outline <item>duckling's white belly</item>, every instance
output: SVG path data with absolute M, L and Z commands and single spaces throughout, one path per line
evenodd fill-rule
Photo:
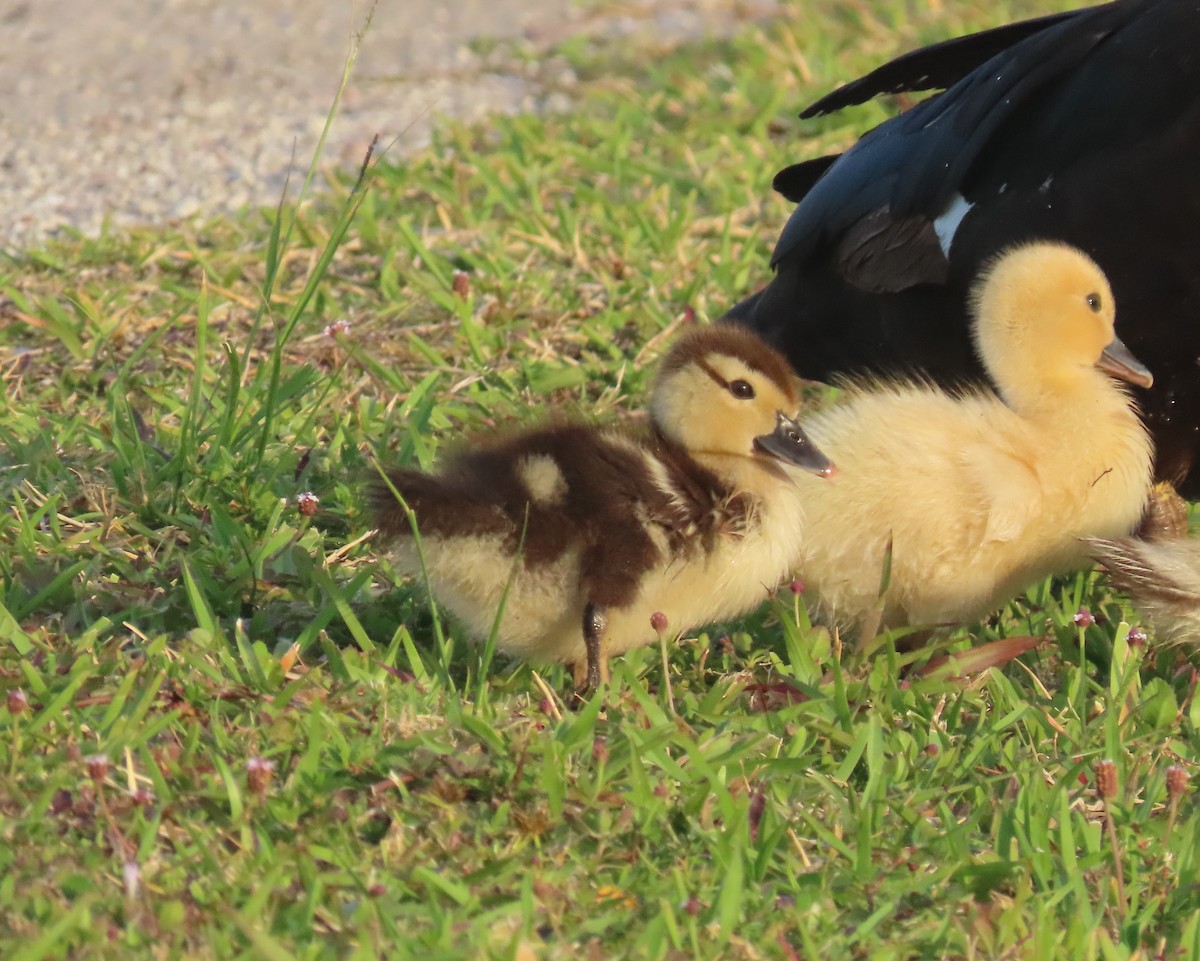
M 423 543 L 425 569 L 433 595 L 479 640 L 489 637 L 499 618 L 497 645 L 503 651 L 521 658 L 575 663 L 585 656 L 582 632 L 583 613 L 587 600 L 580 588 L 580 553 L 576 549 L 549 563 L 514 568 L 513 559 L 501 537 L 483 536 L 442 541 L 426 538 Z M 605 655 L 615 655 L 657 640 L 650 617 L 657 612 L 666 615 L 669 637 L 714 621 L 734 617 L 766 599 L 790 567 L 801 505 L 794 497 L 779 498 L 770 512 L 765 507 L 746 534 L 718 535 L 710 552 L 695 543 L 685 556 L 672 557 L 644 574 L 634 601 L 620 608 L 604 610 L 607 624 L 602 643 Z M 422 571 L 413 542 L 406 539 L 397 543 L 393 556 L 397 567 L 418 577 Z
M 579 595 L 579 551 L 569 551 L 555 561 L 529 569 L 518 561 L 514 569 L 514 558 L 502 537 L 495 536 L 459 537 L 445 543 L 427 539 L 422 545 L 429 586 L 435 597 L 479 640 L 488 638 L 498 622 L 497 647 L 518 657 L 551 660 L 571 660 L 583 656 L 582 615 L 585 601 Z M 394 556 L 398 567 L 418 577 L 422 568 L 412 541 L 400 541 Z
M 692 558 L 679 559 L 653 571 L 646 577 L 634 602 L 621 610 L 609 612 L 604 652 L 615 655 L 658 640 L 650 623 L 652 614 L 661 613 L 667 618 L 666 635 L 671 638 L 718 620 L 733 618 L 765 601 L 790 569 L 795 547 L 794 532 L 800 524 L 799 502 L 791 498 L 763 509 L 751 529 L 741 536 L 719 536 L 712 551 L 705 554 L 698 549 Z

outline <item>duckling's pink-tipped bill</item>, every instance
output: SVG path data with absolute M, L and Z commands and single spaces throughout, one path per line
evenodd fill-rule
M 1096 366 L 1110 375 L 1140 387 L 1149 388 L 1153 382 L 1153 375 L 1133 354 L 1119 338 L 1115 336 L 1104 350 Z
M 837 471 L 836 467 L 812 442 L 798 423 L 781 412 L 777 412 L 777 427 L 771 434 L 758 436 L 754 440 L 755 449 L 823 477 L 833 477 Z

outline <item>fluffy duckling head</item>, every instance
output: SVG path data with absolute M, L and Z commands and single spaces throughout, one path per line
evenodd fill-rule
M 1062 394 L 1076 389 L 1099 369 L 1112 376 L 1143 387 L 1151 386 L 1151 374 L 1114 334 L 1115 302 L 1107 280 L 1100 268 L 1080 250 L 1058 243 L 1037 242 L 1005 250 L 982 272 L 972 292 L 973 329 L 978 354 L 1008 403 L 1016 408 L 1038 406 L 1040 402 L 1057 403 Z
M 766 462 L 781 460 L 828 477 L 835 469 L 788 415 L 800 406 L 796 379 L 784 358 L 748 330 L 730 324 L 700 328 L 677 341 L 660 366 L 650 405 L 650 418 L 661 435 L 701 459 L 744 458 Z

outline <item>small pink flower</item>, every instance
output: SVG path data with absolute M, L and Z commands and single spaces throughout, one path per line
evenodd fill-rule
M 661 634 L 668 628 L 668 620 L 665 614 L 660 611 L 655 611 L 651 616 L 650 621 L 651 627 L 656 633 Z
M 94 754 L 85 758 L 85 764 L 89 777 L 94 781 L 98 783 L 104 780 L 109 770 L 109 758 L 104 754 Z
M 1096 779 L 1097 792 L 1106 800 L 1115 797 L 1117 790 L 1117 771 L 1115 763 L 1109 759 L 1100 759 L 1095 762 L 1093 769 Z
M 1130 646 L 1136 647 L 1140 647 L 1145 645 L 1147 641 L 1147 636 L 1144 630 L 1139 627 L 1132 627 L 1129 631 L 1127 637 L 1127 641 Z
M 127 898 L 131 899 L 136 898 L 140 887 L 140 868 L 136 861 L 126 861 L 123 870 L 123 875 Z
M 274 762 L 268 759 L 256 756 L 249 759 L 247 763 L 247 779 L 250 790 L 256 795 L 260 797 L 264 796 L 272 781 L 276 766 Z
M 1087 607 L 1080 607 L 1073 617 L 1074 623 L 1078 626 L 1084 628 L 1091 627 L 1095 622 L 1095 618 Z
M 10 714 L 17 715 L 25 712 L 30 709 L 28 698 L 22 689 L 18 688 L 14 688 L 7 692 L 7 708 Z
M 1170 797 L 1175 798 L 1183 794 L 1187 789 L 1190 778 L 1188 773 L 1181 765 L 1170 765 L 1166 771 L 1166 785 Z
M 351 324 L 348 320 L 340 319 L 324 326 L 323 333 L 326 337 L 335 338 L 340 335 L 349 335 L 351 328 Z
M 789 587 L 793 595 L 799 595 L 803 593 L 805 589 L 805 585 L 803 581 L 795 577 L 790 583 Z
M 296 502 L 299 512 L 306 517 L 311 517 L 315 514 L 319 504 L 319 498 L 310 491 L 296 495 Z

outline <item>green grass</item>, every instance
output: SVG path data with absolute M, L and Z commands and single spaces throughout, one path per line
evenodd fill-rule
M 362 489 L 376 460 L 431 464 L 443 440 L 556 407 L 614 416 L 640 405 L 664 333 L 690 312 L 710 318 L 765 280 L 768 251 L 788 209 L 767 187 L 784 163 L 843 145 L 884 114 L 877 105 L 802 127 L 793 115 L 818 93 L 916 44 L 1045 9 L 1040 3 L 815 2 L 735 39 L 651 56 L 575 43 L 564 49 L 585 83 L 572 114 L 442 127 L 428 152 L 385 156 L 355 193 L 352 181 L 312 202 L 186 228 L 64 240 L 0 265 L 0 502 L 0 689 L 0 956 L 16 960 L 110 958 L 1052 958 L 1200 957 L 1200 821 L 1191 792 L 1168 794 L 1168 767 L 1195 768 L 1200 714 L 1192 671 L 1171 651 L 1126 645 L 1128 610 L 1090 574 L 1037 588 L 954 646 L 1033 634 L 1047 640 L 1009 667 L 955 680 L 953 668 L 904 673 L 889 646 L 870 659 L 832 644 L 786 591 L 773 607 L 674 646 L 669 662 L 674 714 L 655 647 L 624 657 L 607 700 L 572 714 L 558 702 L 570 682 L 561 669 L 495 660 L 432 615 L 422 585 L 398 581 L 367 538 Z M 1098 796 L 1094 768 L 1104 759 L 1116 766 L 1116 795 Z M 301 514 L 295 498 L 307 490 L 321 498 L 315 516 Z M 1101 616 L 1085 629 L 1072 622 L 1081 605 Z M 351 330 L 329 337 L 323 328 L 345 318 Z

